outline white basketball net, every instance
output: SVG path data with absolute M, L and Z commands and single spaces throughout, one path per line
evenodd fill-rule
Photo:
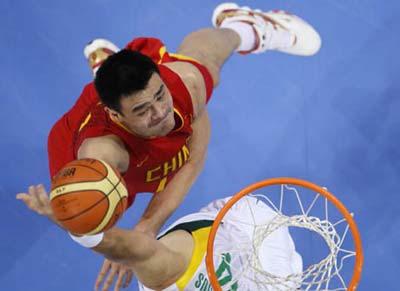
M 276 216 L 266 224 L 260 224 L 254 220 L 254 234 L 251 246 L 244 244 L 235 246 L 235 250 L 230 251 L 247 254 L 247 260 L 244 264 L 242 259 L 240 270 L 235 270 L 233 282 L 241 282 L 244 276 L 247 281 L 252 281 L 253 285 L 252 290 L 256 285 L 258 290 L 347 290 L 346 283 L 341 273 L 341 271 L 346 260 L 356 255 L 355 251 L 344 249 L 342 246 L 348 233 L 349 226 L 344 218 L 334 222 L 330 221 L 329 217 L 328 206 L 330 203 L 325 197 L 317 192 L 311 203 L 305 208 L 297 189 L 286 185 L 281 185 L 281 187 L 279 203 L 275 204 L 265 195 L 251 195 L 263 200 L 266 204 L 276 212 Z M 304 267 L 302 273 L 292 274 L 288 276 L 282 277 L 266 272 L 263 268 L 260 259 L 260 248 L 264 240 L 275 231 L 282 227 L 296 227 L 306 229 L 320 235 L 328 247 L 329 253 L 322 259 L 318 262 Z M 286 216 L 283 212 L 283 206 L 285 198 L 285 192 L 289 191 L 295 195 L 298 205 L 299 210 L 297 215 Z M 319 217 L 311 215 L 312 209 L 315 207 L 317 200 L 324 199 L 324 217 Z M 235 290 L 230 286 L 221 286 L 223 290 Z M 340 234 L 338 229 L 341 224 Z M 214 252 L 214 257 L 219 255 Z M 332 280 L 336 282 L 331 284 Z

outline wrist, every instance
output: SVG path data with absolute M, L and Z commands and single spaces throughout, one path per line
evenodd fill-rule
M 104 233 L 102 232 L 94 235 L 90 235 L 76 236 L 68 232 L 69 236 L 76 242 L 82 246 L 88 248 L 93 248 L 97 246 L 102 242 L 104 235 Z

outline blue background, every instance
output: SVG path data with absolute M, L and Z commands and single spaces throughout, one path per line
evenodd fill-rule
M 194 211 L 214 199 L 232 194 L 250 183 L 270 177 L 291 176 L 303 178 L 328 187 L 354 212 L 362 235 L 365 254 L 365 265 L 360 290 L 398 290 L 400 239 L 399 199 L 400 157 L 400 86 L 398 80 L 400 65 L 398 50 L 400 42 L 400 5 L 399 1 L 315 0 L 311 1 L 251 1 L 239 3 L 266 10 L 280 8 L 301 15 L 315 26 L 322 36 L 323 46 L 319 54 L 311 58 L 303 58 L 272 52 L 259 55 L 233 56 L 224 67 L 220 86 L 215 90 L 209 109 L 212 125 L 212 137 L 205 169 L 172 219 Z M 59 229 L 44 218 L 33 214 L 20 202 L 15 200 L 15 194 L 26 190 L 30 184 L 49 183 L 46 147 L 47 134 L 53 123 L 72 105 L 91 76 L 82 52 L 84 46 L 89 40 L 99 37 L 109 38 L 121 47 L 135 36 L 153 36 L 162 39 L 170 51 L 175 51 L 184 36 L 194 30 L 210 25 L 211 14 L 218 1 L 149 1 L 103 0 L 65 1 L 1 0 L 0 5 L 0 101 L 0 126 L 2 134 L 0 145 L 0 226 L 0 290 L 91 290 L 102 261 L 101 257 L 75 244 Z M 141 195 L 120 224 L 129 228 L 137 220 L 149 199 L 148 195 Z M 130 291 L 138 288 L 133 282 Z

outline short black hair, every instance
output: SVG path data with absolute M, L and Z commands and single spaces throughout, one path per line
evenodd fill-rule
M 121 106 L 120 101 L 123 97 L 144 89 L 147 85 L 153 73 L 159 73 L 157 65 L 148 57 L 139 52 L 126 49 L 124 49 L 108 57 L 98 70 L 94 81 L 95 87 L 103 104 L 112 109 L 121 113 Z

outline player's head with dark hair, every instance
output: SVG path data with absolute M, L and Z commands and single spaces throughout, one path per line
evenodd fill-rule
M 159 73 L 157 65 L 148 57 L 138 52 L 124 49 L 107 58 L 98 71 L 95 78 L 95 86 L 98 93 L 103 104 L 112 109 L 121 113 L 121 108 L 120 99 L 126 97 L 144 89 L 147 85 L 153 73 Z
M 144 137 L 159 136 L 165 135 L 173 129 L 175 123 L 173 113 L 173 109 L 172 98 L 167 87 L 161 78 L 158 67 L 150 58 L 138 52 L 125 49 L 117 53 L 108 57 L 106 61 L 102 64 L 97 73 L 94 81 L 96 89 L 111 118 L 123 124 L 136 134 Z

